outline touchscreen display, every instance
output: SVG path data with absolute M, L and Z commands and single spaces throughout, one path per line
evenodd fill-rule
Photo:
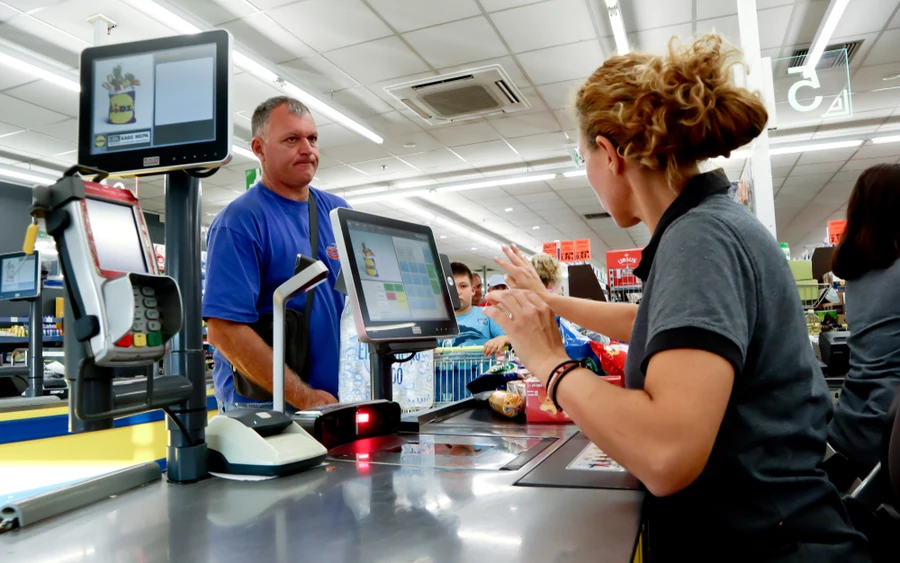
M 440 277 L 442 273 L 439 257 L 432 253 L 428 236 L 356 221 L 348 221 L 348 228 L 353 262 L 362 285 L 361 306 L 365 306 L 371 321 L 420 321 L 445 320 L 454 316 L 445 304 Z
M 210 43 L 140 54 L 97 59 L 93 61 L 91 155 L 214 141 L 216 132 L 216 43 Z
M 86 202 L 93 244 L 101 269 L 117 272 L 134 272 L 147 273 L 147 268 L 144 251 L 140 238 L 138 225 L 135 219 L 134 208 L 128 205 L 121 205 L 88 198 Z
M 37 287 L 37 282 L 38 270 L 36 266 L 37 255 L 34 254 L 30 255 L 17 255 L 3 258 L 0 266 L 0 294 L 29 294 L 34 293 Z

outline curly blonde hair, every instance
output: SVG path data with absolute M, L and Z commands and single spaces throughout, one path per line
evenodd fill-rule
M 591 149 L 597 149 L 596 136 L 606 137 L 615 147 L 620 156 L 631 159 L 652 170 L 664 170 L 670 187 L 682 180 L 680 170 L 683 165 L 721 156 L 729 156 L 732 151 L 750 142 L 762 132 L 768 120 L 767 112 L 759 96 L 731 83 L 731 68 L 739 63 L 737 49 L 723 47 L 723 38 L 715 33 L 699 37 L 691 45 L 683 45 L 674 38 L 670 42 L 666 56 L 657 56 L 634 52 L 610 58 L 594 72 L 577 93 L 575 103 L 580 129 Z
M 543 284 L 548 288 L 558 288 L 562 281 L 562 270 L 559 261 L 555 258 L 547 254 L 540 253 L 535 255 L 531 258 L 531 262 Z

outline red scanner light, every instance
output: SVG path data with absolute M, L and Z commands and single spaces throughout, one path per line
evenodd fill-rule
M 358 412 L 356 416 L 356 420 L 357 424 L 365 424 L 369 423 L 370 418 L 370 414 L 366 412 Z

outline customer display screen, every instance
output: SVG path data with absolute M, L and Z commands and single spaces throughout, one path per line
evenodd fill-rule
M 13 299 L 36 296 L 39 292 L 39 254 L 26 255 L 23 251 L 11 254 L 0 256 L 0 299 Z
M 442 273 L 439 257 L 434 255 L 427 235 L 352 220 L 347 223 L 353 257 L 363 293 L 361 304 L 365 304 L 370 321 L 417 321 L 444 320 L 452 315 L 445 302 L 441 277 Z
M 132 272 L 147 273 L 148 269 L 144 256 L 144 250 L 140 240 L 139 227 L 136 221 L 134 207 L 129 205 L 123 205 L 87 198 L 86 203 L 92 242 L 100 269 L 115 272 Z
M 93 79 L 92 154 L 215 140 L 215 68 L 216 44 L 206 44 L 197 46 L 171 49 L 139 55 L 98 59 L 94 61 Z
M 225 30 L 207 33 L 104 46 L 86 49 L 82 55 L 82 89 L 79 122 L 79 163 L 110 172 L 186 167 L 223 161 L 229 155 L 231 130 L 228 92 L 230 40 Z

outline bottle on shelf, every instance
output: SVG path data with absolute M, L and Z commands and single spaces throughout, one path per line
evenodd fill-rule
M 819 335 L 821 331 L 821 322 L 819 318 L 816 314 L 811 308 L 806 311 L 806 322 L 809 335 Z

